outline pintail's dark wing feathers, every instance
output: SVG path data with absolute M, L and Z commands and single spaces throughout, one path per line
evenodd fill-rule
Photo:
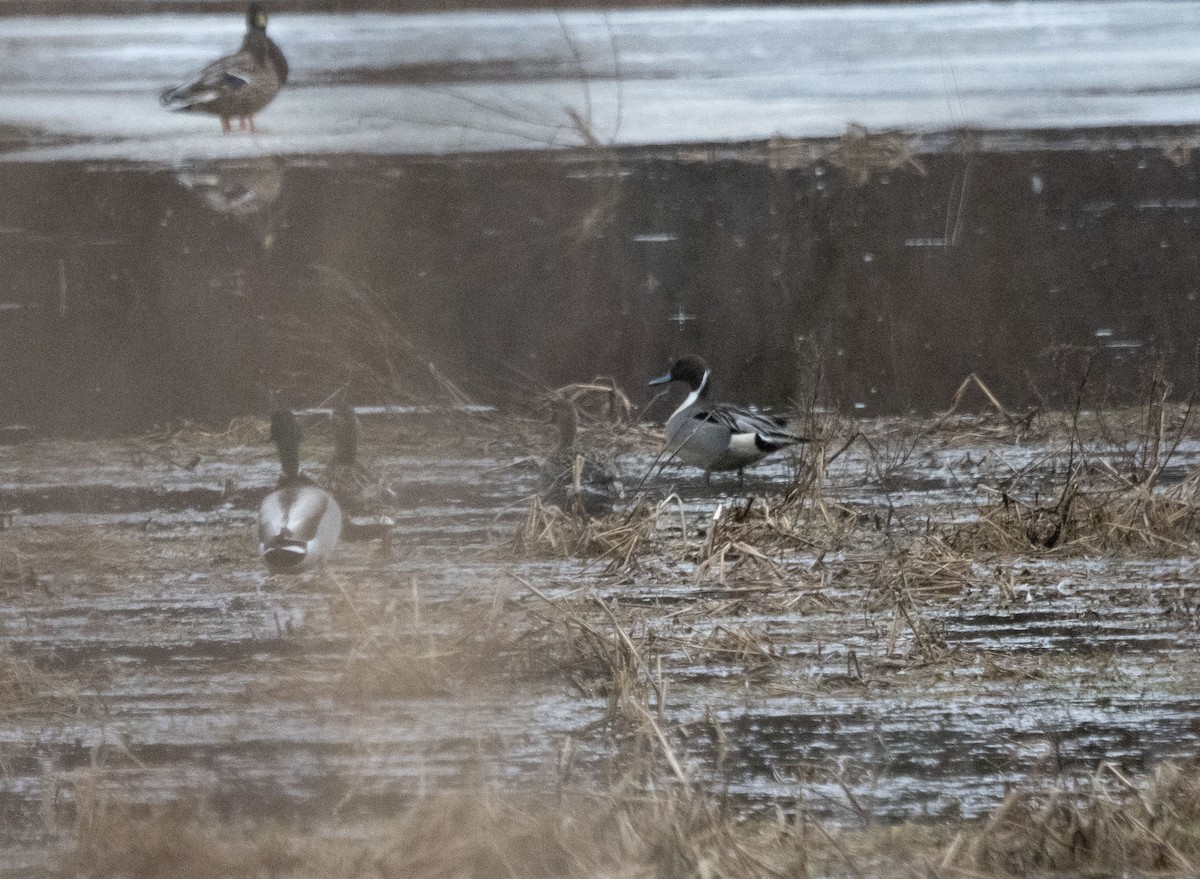
M 717 424 L 727 428 L 734 434 L 756 434 L 768 443 L 781 446 L 804 442 L 805 438 L 788 431 L 786 419 L 748 408 L 724 404 L 706 404 L 696 408 L 692 415 L 693 419 Z

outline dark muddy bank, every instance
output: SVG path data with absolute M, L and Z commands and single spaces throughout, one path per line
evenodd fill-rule
M 0 165 L 0 257 L 7 268 L 0 313 L 0 368 L 11 378 L 0 390 L 3 421 L 68 432 L 132 429 L 173 416 L 215 422 L 264 408 L 266 388 L 283 388 L 308 405 L 348 382 L 361 402 L 445 398 L 445 377 L 477 400 L 522 405 L 536 388 L 605 373 L 634 388 L 676 352 L 701 351 L 714 365 L 722 393 L 773 403 L 812 398 L 868 414 L 944 408 L 967 373 L 977 372 L 1009 408 L 1070 405 L 1084 359 L 1093 358 L 1089 389 L 1097 402 L 1139 400 L 1147 363 L 1162 357 L 1176 387 L 1191 386 L 1191 354 L 1199 324 L 1197 222 L 1200 198 L 1192 152 L 1177 131 L 1140 132 L 1140 146 L 1114 137 L 1008 151 L 977 150 L 969 138 L 917 154 L 921 141 L 900 136 L 740 149 L 415 159 L 389 158 L 264 159 L 169 168 L 70 164 Z

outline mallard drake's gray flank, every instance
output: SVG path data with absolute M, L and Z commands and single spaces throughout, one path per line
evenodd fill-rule
M 785 420 L 753 409 L 708 401 L 710 371 L 704 361 L 696 355 L 689 355 L 675 360 L 668 373 L 648 382 L 653 386 L 680 380 L 689 386 L 691 392 L 667 421 L 665 433 L 665 452 L 685 463 L 702 468 L 704 472 L 742 470 L 774 452 L 808 440 L 788 431 Z
M 616 501 L 623 497 L 623 487 L 616 471 L 609 463 L 593 453 L 578 450 L 575 444 L 578 428 L 578 417 L 574 404 L 568 399 L 556 395 L 550 399 L 550 406 L 558 427 L 559 437 L 555 451 L 543 464 L 539 472 L 539 493 L 546 502 L 557 506 L 565 512 L 595 517 L 611 512 Z
M 299 471 L 299 426 L 292 411 L 278 410 L 272 414 L 271 437 L 277 447 L 282 473 L 276 489 L 263 499 L 258 516 L 259 553 L 271 569 L 281 571 L 302 571 L 311 568 L 328 556 L 339 540 L 342 529 L 342 514 L 338 504 L 330 493 L 319 487 Z
M 240 49 L 211 63 L 184 84 L 164 90 L 159 97 L 162 104 L 176 111 L 204 112 L 220 117 L 223 133 L 231 131 L 230 119 L 239 118 L 239 128 L 245 129 L 248 121 L 250 131 L 255 132 L 254 115 L 272 101 L 288 78 L 288 64 L 280 48 L 266 35 L 267 15 L 259 4 L 251 3 L 247 15 L 247 31 Z

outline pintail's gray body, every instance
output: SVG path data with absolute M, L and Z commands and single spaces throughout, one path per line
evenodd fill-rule
M 667 455 L 686 464 L 702 468 L 707 472 L 741 470 L 758 462 L 772 453 L 806 440 L 788 431 L 784 420 L 750 408 L 710 402 L 706 399 L 709 388 L 710 372 L 699 357 L 689 356 L 676 361 L 669 373 L 651 382 L 655 385 L 677 380 L 687 382 L 691 390 L 688 396 L 669 418 L 665 430 L 665 450 Z

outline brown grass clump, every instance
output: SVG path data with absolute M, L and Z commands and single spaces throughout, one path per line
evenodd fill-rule
M 655 505 L 641 500 L 629 510 L 618 511 L 603 517 L 590 519 L 575 515 L 543 502 L 536 496 L 531 499 L 526 516 L 511 542 L 511 549 L 519 555 L 552 558 L 589 557 L 605 563 L 607 573 L 624 572 L 634 567 L 642 550 L 650 543 L 660 516 L 674 501 L 665 501 Z
M 154 462 L 191 469 L 192 456 L 217 457 L 227 454 L 230 449 L 247 446 L 270 446 L 270 424 L 268 419 L 254 416 L 237 416 L 232 419 L 224 430 L 217 430 L 186 420 L 171 424 L 163 429 L 150 433 L 129 443 L 129 451 L 135 465 Z
M 220 822 L 202 807 L 178 805 L 151 810 L 111 805 L 104 798 L 86 797 L 79 803 L 71 847 L 63 856 L 53 875 L 102 879 L 258 879 L 265 876 L 317 877 L 325 870 L 319 851 L 302 837 L 291 837 L 271 829 L 240 828 Z
M 785 658 L 767 634 L 749 626 L 725 622 L 713 624 L 713 619 L 729 608 L 727 602 L 701 599 L 694 606 L 658 616 L 643 606 L 630 607 L 594 595 L 584 600 L 552 598 L 527 581 L 521 581 L 542 603 L 527 608 L 528 617 L 541 623 L 527 638 L 538 645 L 539 662 L 565 678 L 587 698 L 603 698 L 606 702 L 604 721 L 608 728 L 622 735 L 625 756 L 637 756 L 633 762 L 640 774 L 667 771 L 681 782 L 689 777 L 677 755 L 664 717 L 670 677 L 663 670 L 668 663 L 683 658 L 689 663 L 708 660 L 727 666 L 738 664 L 748 674 L 773 668 Z M 658 755 L 647 763 L 647 755 Z
M 1195 764 L 1163 764 L 1146 780 L 1133 781 L 1111 763 L 1103 763 L 1089 781 L 1078 787 L 1056 784 L 1041 790 L 1011 792 L 979 830 L 962 834 L 947 854 L 946 864 L 964 864 L 989 876 L 1041 875 L 1046 871 L 1102 871 L 1103 876 L 1148 871 L 1194 875 L 1200 863 L 1200 772 Z
M 895 170 L 906 167 L 924 176 L 924 169 L 914 156 L 912 145 L 915 139 L 913 135 L 902 131 L 888 130 L 874 133 L 861 124 L 851 123 L 839 140 L 837 148 L 831 157 L 833 163 L 843 168 L 851 187 L 863 187 L 876 172 Z
M 71 684 L 65 677 L 47 670 L 30 660 L 14 655 L 7 646 L 0 645 L 0 717 L 9 720 L 23 716 L 66 708 L 77 694 L 78 687 Z
M 1016 553 L 1035 549 L 1080 552 L 1108 552 L 1124 550 L 1191 551 L 1200 535 L 1200 475 L 1194 475 L 1176 485 L 1164 487 L 1155 481 L 1139 483 L 1112 472 L 1071 475 L 1058 496 L 1048 501 L 1021 498 L 1007 491 L 1001 491 L 999 501 L 983 509 L 978 520 L 947 529 L 946 542 L 962 551 Z
M 1181 406 L 1168 406 L 1171 385 L 1165 378 L 1165 364 L 1159 360 L 1148 378 L 1146 405 L 1113 413 L 1083 411 L 1083 398 L 1090 362 L 1079 385 L 1075 406 L 1062 430 L 1066 433 L 1062 448 L 1014 475 L 994 489 L 999 501 L 982 510 L 978 520 L 950 530 L 949 542 L 968 551 L 1022 552 L 1032 548 L 1051 550 L 1062 548 L 1086 552 L 1108 552 L 1132 549 L 1186 551 L 1193 549 L 1200 532 L 1200 475 L 1193 474 L 1177 485 L 1164 485 L 1163 476 L 1192 427 L 1195 393 Z M 1055 485 L 1030 490 L 1026 486 L 1048 467 L 1065 474 Z M 1001 413 L 1006 411 L 979 380 L 975 380 Z
M 687 790 L 651 793 L 619 788 L 603 793 L 515 793 L 486 788 L 472 792 L 448 792 L 419 799 L 399 815 L 362 828 L 354 841 L 321 838 L 320 833 L 225 824 L 203 808 L 176 807 L 150 810 L 91 806 L 80 814 L 71 848 L 62 857 L 55 874 L 103 879 L 235 879 L 266 876 L 332 879 L 367 876 L 377 879 L 639 879 L 694 876 L 709 879 L 805 875 L 806 851 L 804 828 L 786 820 L 747 822 L 718 799 Z

